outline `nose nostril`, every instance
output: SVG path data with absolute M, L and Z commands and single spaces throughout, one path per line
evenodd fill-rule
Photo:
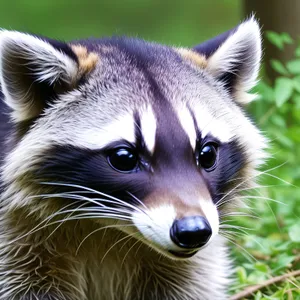
M 173 242 L 180 247 L 189 249 L 196 248 L 203 246 L 207 243 L 210 238 L 212 234 L 212 230 L 208 222 L 205 217 L 199 216 L 193 216 L 189 217 L 185 217 L 179 220 L 175 220 L 170 230 L 170 236 Z

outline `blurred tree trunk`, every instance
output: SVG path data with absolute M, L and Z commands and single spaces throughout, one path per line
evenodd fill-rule
M 299 38 L 300 32 L 300 0 L 274 0 L 270 1 L 266 0 L 243 0 L 243 12 L 244 16 L 250 16 L 253 12 L 259 20 L 264 33 L 269 30 L 274 31 L 279 33 L 286 32 L 295 40 Z M 271 68 L 269 62 L 271 58 L 275 58 L 285 62 L 293 57 L 295 48 L 295 45 L 286 45 L 283 52 L 270 43 L 264 36 L 264 61 L 266 64 L 266 71 L 269 78 L 273 80 L 276 74 Z

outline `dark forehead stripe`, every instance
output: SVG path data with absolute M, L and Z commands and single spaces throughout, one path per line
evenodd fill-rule
M 191 147 L 188 135 L 187 134 L 182 127 L 177 115 L 169 103 L 164 103 L 164 105 L 161 105 L 154 108 L 157 118 L 157 125 L 154 154 L 158 157 L 162 156 L 163 160 L 167 161 L 171 158 L 175 157 L 183 159 L 190 155 L 193 150 Z
M 197 123 L 197 121 L 195 115 L 190 106 L 188 106 L 188 110 L 193 120 L 194 127 L 195 129 L 197 142 L 199 142 L 201 139 L 202 135 Z
M 134 118 L 134 128 L 135 132 L 136 146 L 138 150 L 142 151 L 147 150 L 143 135 L 142 136 L 141 123 L 140 117 L 137 111 L 135 111 L 133 116 Z

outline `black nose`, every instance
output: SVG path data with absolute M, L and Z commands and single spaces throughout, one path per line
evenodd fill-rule
M 170 236 L 173 242 L 180 247 L 189 249 L 201 247 L 207 243 L 212 234 L 212 230 L 208 222 L 205 217 L 199 216 L 192 216 L 188 217 L 185 217 L 179 220 L 175 220 L 170 230 Z

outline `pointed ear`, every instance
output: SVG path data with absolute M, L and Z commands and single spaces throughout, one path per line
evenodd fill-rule
M 38 116 L 51 100 L 57 98 L 60 94 L 74 89 L 83 75 L 84 71 L 81 67 L 82 53 L 82 48 L 72 48 L 66 43 L 38 37 L 31 35 L 13 31 L 0 31 L 0 79 L 2 91 L 4 95 L 4 100 L 12 109 L 12 119 L 16 122 L 25 121 Z M 79 57 L 73 49 L 79 49 L 80 54 Z
M 231 93 L 236 101 L 242 104 L 250 102 L 255 97 L 246 93 L 256 84 L 262 52 L 261 47 L 261 38 L 259 25 L 256 20 L 252 17 L 235 28 L 220 35 L 195 47 L 193 50 L 198 53 L 205 56 L 207 60 L 207 64 L 206 69 L 216 78 L 223 83 L 224 87 Z

